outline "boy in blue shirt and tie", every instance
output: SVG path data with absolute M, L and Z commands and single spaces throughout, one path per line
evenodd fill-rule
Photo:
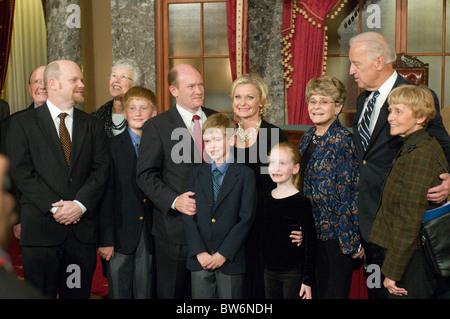
M 187 191 L 195 192 L 196 214 L 191 216 L 183 215 L 186 236 L 188 247 L 188 255 L 187 268 L 191 271 L 192 287 L 192 297 L 196 299 L 235 299 L 242 298 L 242 286 L 244 274 L 246 270 L 244 245 L 255 216 L 256 193 L 254 172 L 244 164 L 234 163 L 231 151 L 235 141 L 235 124 L 226 114 L 218 113 L 209 117 L 203 125 L 202 130 L 205 150 L 210 159 L 210 163 L 203 163 L 191 171 Z

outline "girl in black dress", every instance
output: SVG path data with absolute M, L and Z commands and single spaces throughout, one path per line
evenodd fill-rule
M 265 267 L 264 273 L 266 298 L 271 299 L 291 299 L 296 298 L 311 299 L 312 295 L 311 288 L 313 281 L 316 253 L 316 234 L 310 201 L 299 191 L 300 154 L 297 148 L 288 143 L 284 142 L 272 148 L 269 157 L 269 166 L 268 170 L 271 178 L 278 186 L 267 195 L 264 207 L 264 245 L 263 252 Z M 303 235 L 303 240 L 301 245 L 294 244 L 289 237 L 293 230 L 297 230 L 301 227 Z

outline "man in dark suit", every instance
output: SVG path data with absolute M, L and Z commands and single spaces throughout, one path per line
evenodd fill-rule
M 48 95 L 44 84 L 43 77 L 44 71 L 47 66 L 39 66 L 38 68 L 34 69 L 29 78 L 28 90 L 32 101 L 30 105 L 24 109 L 20 110 L 5 118 L 2 118 L 1 123 L 1 146 L 0 148 L 3 155 L 6 151 L 6 136 L 10 121 L 11 117 L 21 113 L 22 112 L 33 109 L 42 105 L 46 102 Z
M 58 293 L 60 298 L 89 298 L 92 279 L 96 265 L 96 243 L 98 239 L 98 219 L 97 206 L 107 180 L 109 165 L 106 136 L 100 121 L 74 107 L 76 103 L 84 102 L 84 88 L 82 72 L 76 63 L 66 60 L 51 62 L 44 71 L 44 80 L 48 94 L 48 100 L 42 106 L 28 112 L 24 112 L 12 118 L 9 129 L 16 134 L 7 134 L 7 151 L 11 164 L 11 175 L 21 194 L 21 244 L 24 278 L 36 286 L 45 294 L 56 299 Z
M 157 298 L 171 298 L 182 299 L 190 296 L 190 273 L 186 268 L 187 249 L 182 218 L 182 214 L 195 214 L 195 201 L 192 192 L 185 192 L 190 170 L 201 162 L 201 153 L 195 147 L 192 136 L 198 131 L 198 122 L 203 123 L 214 111 L 203 107 L 204 99 L 204 93 L 203 80 L 199 71 L 190 65 L 181 64 L 174 67 L 168 74 L 169 90 L 176 100 L 176 106 L 152 118 L 145 123 L 142 135 L 137 165 L 137 180 L 139 186 L 155 205 L 152 230 L 155 240 L 156 269 L 157 275 Z M 193 120 L 195 115 L 199 116 L 199 120 Z
M 403 143 L 400 137 L 391 135 L 387 118 L 389 114 L 387 100 L 388 96 L 392 89 L 403 84 L 410 83 L 403 79 L 393 68 L 396 57 L 394 49 L 381 34 L 373 32 L 366 32 L 353 37 L 350 41 L 350 47 L 349 58 L 351 63 L 350 74 L 354 76 L 359 88 L 366 90 L 357 97 L 356 112 L 353 122 L 353 134 L 358 156 L 360 169 L 358 211 L 361 234 L 363 238 L 367 264 L 378 264 L 381 268 L 384 258 L 384 253 L 382 248 L 368 241 L 373 222 L 381 199 L 383 185 L 392 163 Z M 433 91 L 437 113 L 434 119 L 429 123 L 427 131 L 439 141 L 445 153 L 448 160 L 450 160 L 450 139 L 443 125 L 439 110 L 439 102 L 436 95 Z M 428 197 L 430 201 L 441 202 L 448 197 L 450 186 L 450 179 L 448 174 L 441 174 L 443 184 L 429 190 Z M 385 298 L 387 291 L 384 287 L 377 288 L 368 287 L 370 298 Z M 377 96 L 374 104 L 370 102 L 374 96 Z
M 19 114 L 28 110 L 31 110 L 42 105 L 46 102 L 48 95 L 44 84 L 43 77 L 46 66 L 39 66 L 30 74 L 28 87 L 30 96 L 32 100 L 31 104 L 23 110 L 18 111 L 14 113 L 10 116 L 4 119 L 1 123 L 1 139 L 0 152 L 5 155 L 6 151 L 6 138 L 11 118 Z M 14 227 L 14 236 L 18 239 L 20 239 L 20 234 L 21 230 L 20 219 Z M 20 202 L 20 193 L 14 185 L 12 185 L 12 191 L 16 198 L 18 205 Z M 16 209 L 19 210 L 21 206 L 17 205 Z

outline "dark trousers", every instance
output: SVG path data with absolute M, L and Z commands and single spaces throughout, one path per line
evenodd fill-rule
M 379 281 L 380 285 L 376 287 L 368 287 L 368 295 L 370 299 L 428 299 L 432 297 L 436 287 L 436 281 L 431 269 L 426 261 L 421 248 L 414 250 L 414 251 L 405 269 L 401 279 L 395 283 L 397 287 L 406 289 L 408 292 L 408 296 L 396 296 L 390 294 L 383 284 L 385 277 L 380 270 L 379 274 Z M 379 269 L 381 270 L 385 257 L 386 249 L 372 243 L 364 243 L 365 249 L 367 267 L 374 264 L 378 265 Z M 369 277 L 374 274 L 368 274 Z
M 366 275 L 370 282 L 368 285 L 368 295 L 369 299 L 384 299 L 388 298 L 388 291 L 384 288 L 383 283 L 385 277 L 380 271 L 384 261 L 385 255 L 385 248 L 379 246 L 373 243 L 363 242 L 363 244 L 365 255 L 365 263 Z M 374 267 L 370 265 L 376 265 L 378 268 L 372 268 Z M 374 272 L 377 271 L 377 273 Z
M 423 254 L 422 250 L 419 248 L 414 250 L 413 254 L 410 259 L 403 273 L 401 280 L 396 282 L 396 286 L 408 290 L 408 295 L 404 296 L 396 296 L 389 294 L 389 299 L 430 299 L 435 291 L 436 285 L 436 281 L 432 272 Z
M 191 275 L 190 271 L 186 269 L 187 259 L 187 245 L 175 245 L 167 242 L 159 237 L 155 237 L 155 253 L 156 269 L 157 299 L 189 299 L 191 296 Z
M 317 296 L 320 299 L 347 299 L 349 295 L 354 265 L 354 261 L 350 255 L 345 255 L 341 252 L 338 239 L 334 239 L 326 241 L 319 241 L 318 246 L 316 270 Z
M 97 259 L 95 244 L 84 244 L 79 242 L 75 237 L 71 231 L 61 245 L 48 247 L 21 246 L 24 279 L 34 285 L 45 295 L 52 298 L 58 297 L 62 299 L 89 299 L 91 290 L 92 279 L 95 271 Z
M 299 294 L 301 288 L 303 275 L 301 270 L 297 269 L 289 271 L 276 271 L 265 269 L 264 275 L 265 285 L 265 293 L 267 299 L 300 299 Z

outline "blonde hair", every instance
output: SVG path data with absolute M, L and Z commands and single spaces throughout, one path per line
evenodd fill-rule
M 230 118 L 230 117 L 223 113 L 216 113 L 207 118 L 207 119 L 203 125 L 202 126 L 202 134 L 204 134 L 206 130 L 211 129 L 220 129 L 225 137 L 227 136 L 227 130 L 233 129 L 233 134 L 236 128 L 236 127 L 234 123 Z
M 243 74 L 236 79 L 233 83 L 231 87 L 231 94 L 230 96 L 233 100 L 236 87 L 241 84 L 252 84 L 258 91 L 260 96 L 261 108 L 261 116 L 264 120 L 267 116 L 268 107 L 270 106 L 268 99 L 268 87 L 267 85 L 261 76 L 255 73 L 246 73 L 248 74 Z
M 269 154 L 269 158 L 272 151 L 273 151 L 277 149 L 285 151 L 286 153 L 290 154 L 290 158 L 295 167 L 295 165 L 299 164 L 300 166 L 300 161 L 301 157 L 300 153 L 297 147 L 287 142 L 281 142 L 273 147 L 270 151 Z M 300 168 L 297 173 L 293 175 L 292 180 L 292 181 L 294 185 L 297 189 L 300 189 L 301 184 L 300 177 Z
M 141 86 L 134 86 L 128 90 L 124 96 L 123 100 L 124 108 L 127 108 L 128 102 L 132 99 L 140 99 L 140 100 L 144 99 L 149 101 L 151 105 L 151 107 L 153 111 L 157 111 L 157 102 L 155 94 L 151 90 Z
M 411 109 L 415 118 L 427 117 L 421 124 L 424 127 L 426 127 L 430 121 L 434 118 L 436 114 L 436 110 L 433 96 L 428 88 L 423 86 L 409 85 L 404 85 L 394 88 L 389 95 L 388 100 L 388 105 L 395 104 L 403 104 L 411 108 Z

